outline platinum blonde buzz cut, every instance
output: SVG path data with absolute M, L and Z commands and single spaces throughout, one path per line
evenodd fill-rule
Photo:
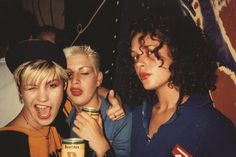
M 64 48 L 63 51 L 66 58 L 68 58 L 68 57 L 73 55 L 80 54 L 85 55 L 92 59 L 94 66 L 95 69 L 98 73 L 100 70 L 100 61 L 101 63 L 100 59 L 100 55 L 93 49 L 89 46 L 87 45 L 83 45 L 79 46 L 72 46 Z

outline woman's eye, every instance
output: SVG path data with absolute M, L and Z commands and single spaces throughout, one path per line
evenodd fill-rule
M 37 85 L 24 85 L 23 88 L 25 90 L 32 90 L 37 89 Z
M 27 87 L 24 89 L 29 90 L 33 90 L 37 88 L 34 86 L 29 86 L 31 87 Z
M 50 85 L 51 88 L 56 88 L 57 86 L 57 84 L 53 83 L 51 84 Z
M 89 72 L 82 72 L 79 74 L 84 75 L 89 75 Z
M 155 55 L 155 51 L 148 51 L 148 55 L 150 56 L 151 55 Z

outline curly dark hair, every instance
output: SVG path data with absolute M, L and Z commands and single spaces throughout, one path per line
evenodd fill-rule
M 156 37 L 160 40 L 161 46 L 156 48 L 156 56 L 159 60 L 160 58 L 158 51 L 163 45 L 165 42 L 169 47 L 173 62 L 170 66 L 171 76 L 169 79 L 170 85 L 173 85 L 179 88 L 180 92 L 180 96 L 177 105 L 181 102 L 184 95 L 189 95 L 193 93 L 205 93 L 210 90 L 214 90 L 217 77 L 215 71 L 216 73 L 217 66 L 215 49 L 211 41 L 203 32 L 200 28 L 196 26 L 192 19 L 188 17 L 165 16 L 153 17 L 149 17 L 135 23 L 131 28 L 130 38 L 130 42 L 137 33 L 142 33 L 142 36 L 140 38 L 140 43 L 143 43 L 143 39 L 146 35 L 150 35 L 152 38 Z M 140 104 L 144 100 L 152 101 L 155 96 L 153 91 L 147 92 L 143 87 L 140 81 L 139 81 L 133 68 L 127 67 L 129 66 L 133 67 L 132 63 L 132 59 L 130 55 L 125 57 L 126 64 L 123 67 L 125 72 L 125 76 L 123 85 L 126 87 L 121 88 L 127 90 L 127 86 L 128 85 L 128 91 L 125 91 L 128 93 L 129 101 L 133 104 Z

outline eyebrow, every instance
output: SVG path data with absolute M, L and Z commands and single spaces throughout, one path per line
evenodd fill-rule
M 61 81 L 57 78 L 50 80 L 46 82 L 46 86 L 47 85 L 53 82 L 59 82 Z
M 48 84 L 49 84 L 56 81 L 57 82 L 61 82 L 59 78 L 54 78 L 51 80 L 49 80 L 45 83 Z M 37 86 L 39 84 L 31 83 L 27 83 L 27 82 L 22 86 Z
M 140 47 L 143 48 L 141 47 L 149 49 L 149 47 L 153 46 L 155 48 L 159 46 L 160 45 L 155 46 L 157 45 L 144 45 Z M 131 53 L 138 53 L 134 50 L 130 49 Z
M 91 66 L 83 66 L 77 69 L 80 70 L 86 68 L 93 69 L 93 67 Z M 70 70 L 67 72 L 73 72 L 73 70 L 72 69 L 68 67 L 67 70 Z
M 82 66 L 84 67 L 80 67 L 79 70 L 86 68 L 90 69 L 94 69 L 93 68 L 92 66 Z

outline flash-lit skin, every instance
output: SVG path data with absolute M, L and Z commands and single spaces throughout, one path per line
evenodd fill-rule
M 131 43 L 131 55 L 134 60 L 134 67 L 137 74 L 145 89 L 148 90 L 154 90 L 158 89 L 159 90 L 163 87 L 167 87 L 168 81 L 169 78 L 171 74 L 169 70 L 169 67 L 172 61 L 170 57 L 169 49 L 165 43 L 162 48 L 159 50 L 159 54 L 164 61 L 164 64 L 160 67 L 162 63 L 162 61 L 157 59 L 154 53 L 151 52 L 160 44 L 160 43 L 156 37 L 154 40 L 150 37 L 150 35 L 145 36 L 144 41 L 145 41 L 144 45 L 145 46 L 140 48 L 139 38 L 143 34 L 139 33 L 134 36 L 134 37 Z
M 49 77 L 44 79 L 41 84 L 38 85 L 34 84 L 28 84 L 27 82 L 23 82 L 20 88 L 21 93 L 24 104 L 24 106 L 21 112 L 21 116 L 23 113 L 23 115 L 27 120 L 29 124 L 35 128 L 39 129 L 45 126 L 46 126 L 50 125 L 55 118 L 57 114 L 60 107 L 62 101 L 64 88 L 64 84 L 60 79 L 54 78 L 53 79 L 53 75 Z M 46 107 L 50 109 L 49 114 L 48 113 L 46 117 L 39 116 L 37 107 Z M 41 105 L 39 106 L 36 105 Z
M 73 103 L 76 107 L 80 109 L 85 106 L 90 107 L 100 108 L 100 100 L 97 92 L 98 88 L 102 82 L 102 80 L 103 76 L 101 72 L 96 72 L 92 60 L 87 56 L 83 54 L 76 54 L 67 57 L 67 68 L 72 71 L 71 72 L 69 82 L 68 80 L 67 94 L 69 98 Z

